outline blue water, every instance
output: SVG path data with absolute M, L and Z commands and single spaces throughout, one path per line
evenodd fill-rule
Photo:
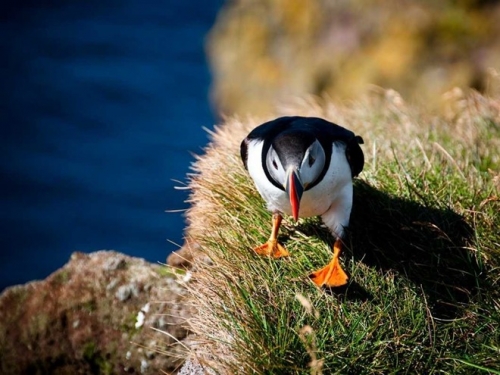
M 193 159 L 191 153 L 200 153 L 208 138 L 202 127 L 212 128 L 215 119 L 208 100 L 210 77 L 204 54 L 204 39 L 214 20 L 223 0 L 115 1 L 74 0 L 43 2 L 4 2 L 0 7 L 0 289 L 7 286 L 45 277 L 66 263 L 72 251 L 90 252 L 101 249 L 113 249 L 154 262 L 164 262 L 167 255 L 178 247 L 168 241 L 181 244 L 185 224 L 182 213 L 166 213 L 165 210 L 186 209 L 187 192 L 175 190 L 175 180 L 184 180 Z

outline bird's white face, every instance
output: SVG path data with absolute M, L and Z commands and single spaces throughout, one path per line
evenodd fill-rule
M 286 172 L 274 148 L 271 146 L 267 154 L 266 161 L 267 170 L 273 179 L 284 187 L 286 180 Z
M 324 149 L 316 139 L 305 152 L 299 166 L 295 160 L 283 160 L 286 165 L 282 165 L 281 161 L 273 147 L 270 147 L 266 158 L 266 165 L 270 175 L 273 179 L 284 187 L 286 187 L 291 171 L 294 171 L 303 187 L 305 189 L 319 177 L 324 167 L 326 159 Z
M 326 159 L 324 150 L 320 143 L 316 139 L 306 151 L 299 170 L 299 174 L 305 189 L 319 177 L 325 165 L 325 159 Z

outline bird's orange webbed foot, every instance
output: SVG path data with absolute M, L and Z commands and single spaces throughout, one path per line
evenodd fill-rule
M 272 230 L 271 235 L 268 241 L 264 244 L 253 249 L 259 255 L 278 258 L 289 256 L 289 252 L 279 243 L 277 239 L 280 226 L 281 225 L 282 217 L 278 212 L 274 212 L 272 219 Z
M 338 287 L 347 284 L 348 279 L 347 275 L 341 266 L 338 258 L 340 253 L 341 245 L 341 240 L 336 240 L 334 247 L 334 253 L 333 258 L 330 263 L 321 269 L 316 271 L 309 275 L 310 279 L 319 287 L 325 286 L 328 287 Z
M 255 248 L 254 249 L 255 252 L 260 255 L 265 256 L 276 258 L 286 257 L 289 256 L 289 253 L 284 246 L 283 246 L 275 240 L 269 240 L 264 244 Z

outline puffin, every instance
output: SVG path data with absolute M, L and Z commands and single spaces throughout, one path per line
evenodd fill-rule
M 269 121 L 254 128 L 241 143 L 240 152 L 243 163 L 258 191 L 272 213 L 272 229 L 268 242 L 253 249 L 258 255 L 276 258 L 286 257 L 290 255 L 286 248 L 278 242 L 278 234 L 284 214 L 291 216 L 296 222 L 301 217 L 321 216 L 323 222 L 335 238 L 333 246 L 333 256 L 327 265 L 309 275 L 310 279 L 319 287 L 338 287 L 347 284 L 348 276 L 341 266 L 339 258 L 342 248 L 345 231 L 349 224 L 353 200 L 353 179 L 362 171 L 364 164 L 364 155 L 360 145 L 364 143 L 362 138 L 346 128 L 320 118 L 314 117 L 286 116 Z

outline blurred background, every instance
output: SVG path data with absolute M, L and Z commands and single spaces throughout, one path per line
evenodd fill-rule
M 221 114 L 270 115 L 278 104 L 309 93 L 335 100 L 352 100 L 377 87 L 396 89 L 406 100 L 432 108 L 439 106 L 439 98 L 454 87 L 471 88 L 493 95 L 500 65 L 500 6 L 498 1 L 461 0 L 445 1 L 366 0 L 362 1 L 301 0 L 177 1 L 169 0 L 77 1 L 3 2 L 0 6 L 0 206 L 0 288 L 45 277 L 65 263 L 72 252 L 113 249 L 154 262 L 163 262 L 168 254 L 182 244 L 184 220 L 181 212 L 168 213 L 164 211 L 186 209 L 187 192 L 173 189 L 184 181 L 194 154 L 200 154 L 208 139 L 202 127 L 212 128 Z
M 355 99 L 377 86 L 396 90 L 407 100 L 433 109 L 439 105 L 439 96 L 455 87 L 471 87 L 482 92 L 490 92 L 492 79 L 496 82 L 500 64 L 500 4 L 498 0 L 338 0 L 245 0 L 228 2 L 211 32 L 208 51 L 214 74 L 213 98 L 219 110 L 229 113 L 271 113 L 276 104 L 307 93 L 326 97 L 336 101 Z

